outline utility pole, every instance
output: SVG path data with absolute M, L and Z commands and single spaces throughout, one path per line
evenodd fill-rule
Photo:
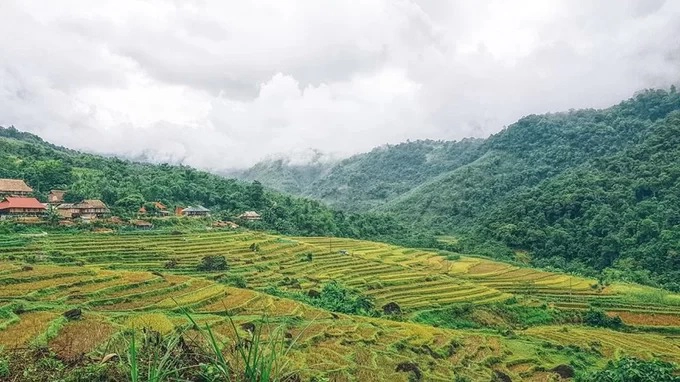
M 332 254 L 332 236 L 329 236 L 329 254 Z

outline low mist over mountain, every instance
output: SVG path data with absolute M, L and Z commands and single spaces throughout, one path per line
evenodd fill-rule
M 89 152 L 188 165 L 205 171 L 249 167 L 271 154 L 309 147 L 347 157 L 386 143 L 395 145 L 406 140 L 458 140 L 468 137 L 487 137 L 525 115 L 588 107 L 605 107 L 642 88 L 668 86 L 680 78 L 680 47 L 678 43 L 680 4 L 676 1 L 638 0 L 600 1 L 562 0 L 519 2 L 492 1 L 406 1 L 370 0 L 350 3 L 339 1 L 302 3 L 286 0 L 263 6 L 248 2 L 182 1 L 119 2 L 95 6 L 86 1 L 70 0 L 68 7 L 49 1 L 3 1 L 0 22 L 7 32 L 0 34 L 0 126 L 14 125 L 57 144 Z

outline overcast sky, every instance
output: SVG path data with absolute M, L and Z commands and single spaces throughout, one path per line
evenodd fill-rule
M 370 150 L 373 146 L 417 139 L 458 139 L 469 136 L 486 137 L 527 114 L 612 105 L 646 87 L 666 87 L 680 81 L 680 1 L 668 0 L 629 1 L 625 0 L 595 1 L 396 0 L 152 1 L 51 1 L 1 0 L 0 5 L 0 124 L 33 132 L 54 143 L 93 152 L 145 158 L 161 162 L 182 163 L 210 170 L 247 166 L 268 155 L 313 149 L 345 155 Z

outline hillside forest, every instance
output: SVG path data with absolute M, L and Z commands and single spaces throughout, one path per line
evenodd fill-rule
M 680 168 L 679 164 L 680 94 L 673 86 L 667 90 L 645 90 L 618 104 L 605 109 L 571 110 L 567 112 L 527 116 L 485 140 L 469 139 L 458 142 L 418 141 L 386 146 L 346 159 L 320 173 L 299 195 L 314 198 L 347 212 L 387 213 L 407 229 L 429 237 L 454 236 L 457 240 L 434 243 L 429 239 L 419 241 L 451 250 L 474 251 L 498 258 L 599 277 L 604 280 L 623 279 L 680 290 L 680 236 Z M 283 165 L 279 162 L 259 163 L 247 172 L 247 179 L 257 179 L 267 186 L 286 184 L 287 171 L 256 171 Z M 294 173 L 305 171 L 298 166 Z

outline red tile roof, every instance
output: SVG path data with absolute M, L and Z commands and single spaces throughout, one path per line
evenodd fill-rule
M 46 209 L 46 207 L 35 198 L 15 197 L 5 197 L 0 204 L 0 210 L 14 208 L 42 209 Z

